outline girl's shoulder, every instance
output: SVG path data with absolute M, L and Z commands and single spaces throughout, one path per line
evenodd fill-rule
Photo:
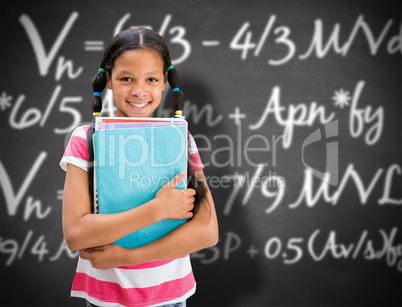
M 73 131 L 70 137 L 77 136 L 86 139 L 87 133 L 90 126 L 91 125 L 83 125 L 76 127 Z
M 83 125 L 74 129 L 70 137 L 67 136 L 68 140 L 63 156 L 59 164 L 62 169 L 66 171 L 67 164 L 69 163 L 77 166 L 81 168 L 86 171 L 88 170 L 88 160 L 87 137 L 87 133 L 90 125 Z
M 189 131 L 188 132 L 188 143 L 189 141 L 188 147 L 189 153 L 190 155 L 196 153 L 198 153 L 198 149 L 195 141 L 193 137 Z
M 204 169 L 204 165 L 202 163 L 198 148 L 194 139 L 190 132 L 188 132 L 188 143 L 189 141 L 188 148 L 188 156 L 192 172 L 194 172 L 200 169 Z

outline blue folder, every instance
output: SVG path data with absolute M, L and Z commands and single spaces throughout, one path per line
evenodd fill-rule
M 99 213 L 104 214 L 122 212 L 141 205 L 153 199 L 161 187 L 182 171 L 187 171 L 187 122 L 181 120 L 176 124 L 169 119 L 164 125 L 159 122 L 146 124 L 139 122 L 128 122 L 126 127 L 120 123 L 116 126 L 108 127 L 98 125 L 93 137 L 95 169 L 95 182 L 98 198 Z M 170 220 L 163 220 L 132 233 L 118 240 L 114 243 L 126 248 L 134 248 L 139 247 L 159 239 L 186 222 L 186 220 Z M 186 189 L 187 177 L 175 188 Z M 102 117 L 97 120 L 102 122 Z

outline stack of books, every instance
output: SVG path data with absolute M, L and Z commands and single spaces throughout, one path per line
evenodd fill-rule
M 141 205 L 153 199 L 162 186 L 184 170 L 187 174 L 187 122 L 181 118 L 132 118 L 110 117 L 96 117 L 95 132 L 93 137 L 94 151 L 94 183 L 96 188 L 98 205 L 100 214 L 106 214 L 122 212 Z M 185 220 L 169 220 L 160 221 L 137 231 L 118 240 L 114 243 L 126 248 L 135 248 L 152 242 L 164 236 L 187 221 Z M 187 175 L 175 188 L 183 189 L 187 188 Z

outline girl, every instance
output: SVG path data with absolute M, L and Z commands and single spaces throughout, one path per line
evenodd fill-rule
M 83 126 L 74 131 L 60 164 L 66 173 L 63 201 L 63 230 L 66 243 L 71 250 L 80 250 L 80 256 L 71 292 L 73 296 L 84 298 L 89 306 L 159 306 L 169 304 L 185 305 L 185 300 L 195 292 L 195 283 L 188 254 L 216 244 L 218 239 L 218 228 L 213 199 L 207 186 L 198 152 L 193 139 L 189 134 L 189 175 L 191 188 L 184 190 L 174 188 L 184 178 L 184 174 L 179 174 L 158 191 L 155 198 L 147 203 L 133 209 L 115 214 L 97 214 L 96 201 L 93 187 L 93 157 L 92 136 L 94 132 L 94 119 L 90 126 Z M 168 81 L 171 87 L 175 89 L 172 100 L 177 114 L 181 114 L 184 99 L 178 88 L 178 73 L 172 65 L 168 49 L 162 37 L 147 28 L 137 28 L 124 31 L 115 36 L 104 54 L 99 71 L 95 75 L 92 81 L 94 96 L 92 107 L 94 116 L 98 116 L 102 108 L 102 100 L 100 94 L 106 86 L 112 90 L 117 109 L 115 117 L 150 117 L 160 103 L 162 94 Z M 164 219 L 184 219 L 192 219 L 159 240 L 135 249 L 126 249 L 110 243 L 137 230 Z

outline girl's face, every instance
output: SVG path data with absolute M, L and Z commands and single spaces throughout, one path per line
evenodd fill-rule
M 114 67 L 111 72 L 111 76 L 107 73 L 107 87 L 112 90 L 117 109 L 116 117 L 150 117 L 159 105 L 161 101 L 162 95 L 166 85 L 167 76 L 163 74 L 163 60 L 157 52 L 151 49 L 139 49 L 126 51 L 115 60 Z

